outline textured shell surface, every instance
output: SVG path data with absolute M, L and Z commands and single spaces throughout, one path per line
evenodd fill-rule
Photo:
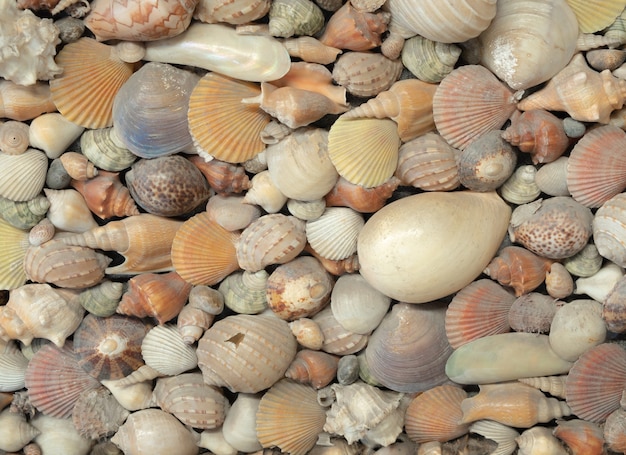
M 271 36 L 286 38 L 295 35 L 304 35 L 313 36 L 324 27 L 324 16 L 322 11 L 318 5 L 311 0 L 276 0 L 271 3 L 269 14 L 269 32 Z
M 107 128 L 91 129 L 85 130 L 80 138 L 80 144 L 82 153 L 96 166 L 100 169 L 115 172 L 124 170 L 131 166 L 139 157 L 130 151 L 119 138 L 112 127 Z
M 184 342 L 182 335 L 174 324 L 166 324 L 154 327 L 150 329 L 143 339 L 141 345 L 141 351 L 142 357 L 146 364 L 154 369 L 161 374 L 168 376 L 174 376 L 193 369 L 198 365 L 198 359 L 195 350 L 193 347 Z
M 504 182 L 500 188 L 500 194 L 506 201 L 518 205 L 531 202 L 539 197 L 541 191 L 535 180 L 537 172 L 537 168 L 531 164 L 519 166 L 511 176 Z
M 40 195 L 28 201 L 17 202 L 0 196 L 0 211 L 2 212 L 0 216 L 14 227 L 18 229 L 30 229 L 42 220 L 45 216 L 50 206 L 50 201 L 44 196 Z
M 402 68 L 402 63 L 398 60 L 392 60 L 379 53 L 369 52 L 350 51 L 343 54 L 338 58 L 333 67 L 332 74 L 333 79 L 340 85 L 345 87 L 348 92 L 356 96 L 365 97 L 375 96 L 377 94 L 390 88 L 393 83 L 399 78 Z
M 7 154 L 17 155 L 26 151 L 30 144 L 29 141 L 29 126 L 27 123 L 13 120 L 8 120 L 1 124 L 0 125 L 0 151 Z
M 110 281 L 105 279 L 98 284 L 81 292 L 79 296 L 79 301 L 84 308 L 90 313 L 96 316 L 105 317 L 113 315 L 121 299 L 123 292 L 123 283 Z
M 81 193 L 73 189 L 55 190 L 44 187 L 44 193 L 50 203 L 50 206 L 47 213 L 47 217 L 58 230 L 77 233 L 83 233 L 99 226 L 96 222 L 90 209 Z
M 259 314 L 267 308 L 267 304 L 266 289 L 269 276 L 268 272 L 263 269 L 256 272 L 251 272 L 245 271 L 230 273 L 220 284 L 218 289 L 223 294 L 224 304 L 229 308 L 238 313 L 249 314 Z
M 3 341 L 0 345 L 0 365 L 2 368 L 0 376 L 0 391 L 5 392 L 13 392 L 24 388 L 25 384 L 25 373 L 29 360 L 20 350 L 15 341 Z
M 84 181 L 72 180 L 70 183 L 72 187 L 81 193 L 87 205 L 93 214 L 103 220 L 107 220 L 114 217 L 120 217 L 136 215 L 140 213 L 135 202 L 130 193 L 129 189 L 122 183 L 118 173 L 100 170 L 96 177 Z
M 256 20 L 266 15 L 269 10 L 271 4 L 270 0 L 200 0 L 194 11 L 194 18 L 207 23 L 217 23 L 222 22 L 234 24 L 242 24 Z
M 439 82 L 453 69 L 461 54 L 461 48 L 454 44 L 430 40 L 418 35 L 407 40 L 404 44 L 401 56 L 404 66 L 419 79 L 426 82 L 435 83 Z
M 0 165 L 4 171 L 0 177 L 0 196 L 16 201 L 27 201 L 37 196 L 42 190 L 45 183 L 47 167 L 47 156 L 42 152 L 33 148 L 28 148 L 24 153 L 17 155 L 11 155 L 4 153 L 0 153 Z
M 292 379 L 297 382 L 311 385 L 314 389 L 319 389 L 328 385 L 334 380 L 338 373 L 340 357 L 318 350 L 313 350 L 304 348 L 298 351 L 293 361 L 290 365 L 285 373 L 285 377 Z M 357 365 L 356 356 L 351 356 Z
M 317 253 L 323 257 L 333 260 L 338 260 L 347 258 L 356 253 L 357 247 L 357 240 L 359 233 L 365 222 L 363 216 L 358 212 L 348 207 L 329 207 L 325 211 L 319 218 L 307 221 L 305 230 L 309 244 Z
M 130 413 L 129 411 L 122 407 L 111 393 L 104 386 L 96 389 L 86 391 L 81 393 L 72 410 L 72 421 L 80 434 L 86 438 L 95 440 L 113 435 L 123 423 Z
M 598 210 L 593 220 L 593 236 L 594 242 L 601 256 L 622 267 L 626 265 L 626 251 L 624 247 L 623 237 L 622 233 L 623 229 L 624 204 L 626 200 L 626 196 L 622 193 L 614 196 L 604 203 Z

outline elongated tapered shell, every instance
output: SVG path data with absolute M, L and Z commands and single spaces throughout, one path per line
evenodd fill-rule
M 0 289 L 7 290 L 17 288 L 26 282 L 27 278 L 23 266 L 24 258 L 29 247 L 28 232 L 24 230 L 18 229 L 0 217 L 0 251 L 2 251 L 2 259 L 0 262 Z
M 212 220 L 209 212 L 203 212 L 184 222 L 174 237 L 172 244 L 172 264 L 182 278 L 192 284 L 199 285 L 211 285 L 216 284 L 231 273 L 239 268 L 237 260 L 235 244 L 239 238 L 239 234 L 228 231 Z
M 232 163 L 239 163 L 249 160 L 266 148 L 261 140 L 260 133 L 270 121 L 270 116 L 255 104 L 242 103 L 242 99 L 254 97 L 260 94 L 260 88 L 253 83 L 240 81 L 223 76 L 216 73 L 207 73 L 197 84 L 191 93 L 188 116 L 189 128 L 195 145 L 216 159 Z
M 69 120 L 83 127 L 92 129 L 110 127 L 113 123 L 112 108 L 114 97 L 120 88 L 133 73 L 133 64 L 123 62 L 117 55 L 114 47 L 97 41 L 91 38 L 83 37 L 76 42 L 65 45 L 56 58 L 57 63 L 63 67 L 63 73 L 50 82 L 52 98 L 60 113 Z
M 555 376 L 546 376 L 526 378 L 520 378 L 519 381 L 523 383 L 539 389 L 540 390 L 555 397 L 562 398 L 566 398 L 565 393 L 565 387 L 567 375 L 559 375 Z
M 0 152 L 0 168 L 4 169 L 0 177 L 0 196 L 16 201 L 25 201 L 35 198 L 42 190 L 45 182 L 47 169 L 47 156 L 42 152 L 33 148 L 29 148 L 24 153 L 17 155 L 11 155 Z
M 291 56 L 300 58 L 304 61 L 326 65 L 335 62 L 338 55 L 342 53 L 342 50 L 324 44 L 315 38 L 310 36 L 289 37 L 283 41 L 283 44 Z

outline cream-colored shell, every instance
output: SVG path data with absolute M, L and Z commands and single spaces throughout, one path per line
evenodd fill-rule
M 198 361 L 194 347 L 185 343 L 181 334 L 175 325 L 171 324 L 157 326 L 151 329 L 145 336 L 142 342 L 141 349 L 143 359 L 146 364 L 162 374 L 172 376 L 194 369 L 197 365 Z
M 80 144 L 82 152 L 94 165 L 101 169 L 113 172 L 125 170 L 130 167 L 138 157 L 125 147 L 123 143 L 117 135 L 113 127 L 107 128 L 85 130 L 80 138 Z
M 575 300 L 558 308 L 551 325 L 549 337 L 551 349 L 563 359 L 574 362 L 582 354 L 592 347 L 604 342 L 607 334 L 607 329 L 602 316 L 602 304 L 593 300 Z
M 278 213 L 287 201 L 288 197 L 281 191 L 275 183 L 268 169 L 255 174 L 251 181 L 251 186 L 244 196 L 243 202 L 249 204 L 255 204 L 259 206 L 269 213 Z
M 26 421 L 26 416 L 18 412 L 13 412 L 9 409 L 5 409 L 0 414 L 0 449 L 4 451 L 19 451 L 34 438 L 41 432 Z
M 603 204 L 597 211 L 592 223 L 593 229 L 593 239 L 600 255 L 622 267 L 626 267 L 626 243 L 624 233 L 625 225 L 624 221 L 626 201 L 626 194 L 621 193 L 614 196 Z
M 14 341 L 7 341 L 2 340 L 0 343 L 0 392 L 12 392 L 24 388 L 25 384 L 25 373 L 29 360 L 20 350 Z
M 218 289 L 224 295 L 224 304 L 229 308 L 237 313 L 244 314 L 259 314 L 267 308 L 266 287 L 269 274 L 263 269 L 256 272 L 243 271 L 232 273 L 221 282 Z
M 29 131 L 29 139 L 31 146 L 44 151 L 49 159 L 53 159 L 59 157 L 83 132 L 85 128 L 70 121 L 61 114 L 57 112 L 53 112 L 36 117 L 31 123 Z
M 50 203 L 50 207 L 48 211 L 47 217 L 58 230 L 73 232 L 78 233 L 82 233 L 98 227 L 93 215 L 83 197 L 77 190 L 72 189 L 56 190 L 45 188 L 44 192 Z
M 588 277 L 584 277 L 578 278 L 575 282 L 574 294 L 585 294 L 599 302 L 603 302 L 617 283 L 624 275 L 624 269 L 615 263 L 609 262 L 594 274 Z
M 48 165 L 48 159 L 44 153 L 33 148 L 29 148 L 23 153 L 19 155 L 9 155 L 4 153 L 0 153 L 0 167 L 3 171 L 0 175 L 0 196 L 16 201 L 26 201 L 32 199 L 38 195 L 43 188 L 45 182 Z
M 357 247 L 357 239 L 360 231 L 365 223 L 363 216 L 358 212 L 348 207 L 328 207 L 320 217 L 314 220 L 307 221 L 305 229 L 308 242 L 315 252 L 321 256 L 328 259 L 335 260 L 345 259 L 356 253 Z

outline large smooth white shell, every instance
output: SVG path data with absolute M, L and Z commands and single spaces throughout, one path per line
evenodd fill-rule
M 287 73 L 291 64 L 289 55 L 285 47 L 275 38 L 268 36 L 238 34 L 233 27 L 222 24 L 210 24 L 195 22 L 190 25 L 185 32 L 175 37 L 146 43 L 145 60 L 167 63 L 193 66 L 220 73 L 227 76 L 242 80 L 259 82 L 279 79 Z
M 495 254 L 505 234 L 512 210 L 495 192 L 479 193 L 465 191 L 452 193 L 440 192 L 422 193 L 404 198 L 387 205 L 377 212 L 366 222 L 359 235 L 357 247 L 361 274 L 372 286 L 392 298 L 409 303 L 424 303 L 441 298 L 461 289 L 479 276 Z

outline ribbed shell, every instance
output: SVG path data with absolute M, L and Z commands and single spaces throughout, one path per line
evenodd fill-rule
M 113 127 L 108 128 L 92 129 L 88 129 L 84 131 L 80 138 L 80 144 L 82 153 L 96 166 L 101 169 L 113 172 L 121 171 L 126 169 L 131 166 L 134 161 L 137 160 L 137 156 L 127 149 L 123 142 L 119 138 Z
M 307 240 L 313 249 L 323 257 L 333 260 L 344 259 L 356 253 L 357 239 L 359 233 L 365 222 L 363 216 L 359 213 L 347 207 L 328 207 L 320 217 L 315 220 L 306 221 L 306 232 Z
M 439 83 L 447 74 L 453 70 L 455 65 L 461 54 L 461 48 L 455 44 L 445 43 L 430 40 L 418 35 L 407 40 L 404 45 L 401 56 L 404 66 L 414 75 L 420 80 L 431 83 Z
M 298 383 L 289 379 L 282 379 L 271 387 L 262 397 L 256 415 L 256 430 L 259 441 L 263 447 L 276 447 L 293 455 L 305 455 L 314 447 L 318 436 L 322 431 L 326 418 L 326 410 L 318 404 L 316 391 L 310 386 Z
M 207 383 L 213 385 L 226 387 L 233 392 L 255 393 L 269 387 L 281 378 L 295 356 L 297 344 L 287 322 L 271 315 L 233 315 L 220 320 L 207 330 L 199 342 L 197 352 L 199 366 Z
M 30 245 L 28 240 L 29 236 L 28 231 L 18 229 L 0 217 L 0 251 L 2 252 L 0 258 L 0 289 L 7 290 L 13 289 L 18 287 L 25 283 L 27 279 L 23 266 L 23 262 Z
M 267 14 L 271 4 L 270 0 L 204 0 L 199 2 L 194 12 L 194 18 L 209 23 L 218 22 L 222 22 L 234 24 L 244 24 L 259 19 Z
M 251 272 L 245 271 L 232 273 L 223 280 L 219 286 L 219 291 L 224 295 L 224 304 L 229 308 L 237 313 L 244 314 L 256 314 L 260 313 L 267 308 L 266 287 L 269 274 L 263 269 L 256 272 Z
M 578 22 L 580 33 L 593 33 L 601 30 L 611 25 L 620 14 L 626 6 L 625 0 L 597 0 L 593 1 L 577 0 L 566 0 L 568 4 L 576 16 Z
M 170 324 L 156 326 L 150 329 L 143 339 L 141 345 L 141 354 L 145 363 L 150 367 L 162 374 L 168 376 L 173 376 L 194 369 L 198 363 L 198 359 L 196 353 L 195 348 L 184 342 L 182 335 L 174 324 Z
M 4 171 L 0 175 L 0 196 L 7 198 L 14 201 L 27 201 L 37 196 L 42 190 L 45 183 L 48 164 L 48 159 L 44 153 L 33 148 L 29 148 L 24 153 L 17 155 L 11 155 L 0 152 L 0 168 Z
M 63 73 L 49 82 L 53 101 L 61 114 L 70 121 L 86 128 L 95 129 L 113 126 L 112 106 L 115 96 L 124 83 L 129 79 L 134 70 L 134 65 L 121 61 L 117 55 L 114 47 L 97 41 L 91 38 L 84 37 L 74 42 L 65 45 L 54 59 L 63 69 Z
M 614 196 L 602 205 L 598 210 L 593 220 L 593 239 L 600 255 L 622 267 L 626 266 L 626 244 L 624 241 L 625 236 L 626 204 L 626 195 L 621 193 Z
M 82 436 L 88 439 L 96 440 L 110 436 L 116 432 L 130 414 L 104 386 L 99 388 L 86 391 L 80 394 L 72 410 L 72 421 L 75 427 Z
M 25 387 L 25 372 L 30 360 L 24 356 L 14 341 L 11 340 L 5 343 L 4 341 L 0 342 L 0 392 L 15 392 Z
M 289 37 L 295 35 L 306 35 L 310 36 L 314 35 L 322 29 L 324 25 L 324 18 L 322 10 L 311 0 L 274 0 L 270 6 L 269 15 L 269 31 L 270 35 L 278 37 Z
M 255 97 L 261 93 L 260 88 L 254 83 L 241 81 L 223 76 L 216 73 L 207 73 L 196 85 L 191 94 L 189 101 L 188 119 L 189 129 L 195 145 L 214 158 L 231 163 L 240 163 L 248 160 L 265 149 L 265 145 L 261 140 L 260 133 L 270 121 L 270 116 L 263 111 L 257 104 L 244 104 L 241 99 Z
M 391 60 L 379 53 L 369 52 L 358 52 L 354 51 L 344 53 L 338 58 L 333 67 L 332 76 L 335 81 L 340 85 L 345 87 L 349 93 L 356 96 L 363 97 L 370 97 L 375 95 L 390 88 L 393 83 L 398 79 L 402 70 L 402 62 L 399 60 Z
M 81 292 L 79 296 L 79 300 L 82 306 L 90 313 L 100 317 L 105 317 L 113 315 L 122 297 L 124 284 L 120 282 L 115 282 L 108 280 L 104 280 L 98 284 Z
M 369 339 L 369 335 L 359 334 L 345 329 L 334 316 L 331 307 L 328 306 L 312 317 L 313 322 L 317 323 L 323 335 L 323 342 L 321 349 L 327 353 L 339 355 L 347 355 L 354 354 L 362 350 L 367 344 Z
M 12 155 L 18 155 L 26 151 L 30 144 L 29 139 L 29 131 L 30 127 L 28 123 L 12 120 L 8 120 L 0 125 L 0 152 Z

